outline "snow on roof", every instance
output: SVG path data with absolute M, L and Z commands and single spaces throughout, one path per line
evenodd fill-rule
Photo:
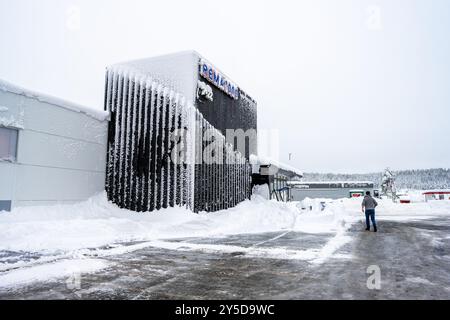
M 282 170 L 289 171 L 301 177 L 303 176 L 303 172 L 300 170 L 296 168 L 286 164 L 280 162 L 269 157 L 263 156 L 257 156 L 253 154 L 252 154 L 249 159 L 251 164 L 256 165 L 273 165 Z
M 71 102 L 46 94 L 41 93 L 30 90 L 8 82 L 4 80 L 0 79 L 0 90 L 20 95 L 53 105 L 77 112 L 83 113 L 89 116 L 98 120 L 103 121 L 107 120 L 109 116 L 109 113 L 105 111 L 91 108 L 84 106 Z
M 421 193 L 425 195 L 426 194 L 450 194 L 450 189 L 436 189 L 432 190 L 425 190 Z
M 134 77 L 138 81 L 142 79 L 146 80 L 150 78 L 154 81 L 156 81 L 188 97 L 189 93 L 184 90 L 181 79 L 187 80 L 193 74 L 183 74 L 182 67 L 187 65 L 185 58 L 191 56 L 199 60 L 199 62 L 203 61 L 213 66 L 222 75 L 230 81 L 234 83 L 232 79 L 199 53 L 194 50 L 186 50 L 183 51 L 155 56 L 151 57 L 125 61 L 114 64 L 107 67 L 108 72 L 109 71 L 126 74 L 130 77 Z M 245 91 L 239 86 L 240 89 L 245 96 L 254 101 L 254 99 Z M 197 70 L 197 66 L 195 66 L 195 70 Z
M 108 76 L 118 74 L 128 79 L 134 80 L 136 82 L 145 82 L 148 86 L 154 82 L 163 87 L 174 91 L 186 98 L 189 103 L 194 103 L 194 86 L 197 85 L 197 80 L 193 72 L 195 58 L 194 57 L 197 53 L 193 51 L 184 51 L 171 54 L 163 55 L 120 62 L 107 67 Z

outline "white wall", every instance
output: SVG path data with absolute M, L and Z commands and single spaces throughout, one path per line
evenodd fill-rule
M 12 206 L 34 205 L 58 203 L 68 203 L 83 200 L 95 194 L 104 190 L 107 141 L 107 120 L 100 120 L 85 113 L 46 102 L 39 98 L 11 92 L 6 90 L 0 90 L 0 115 L 0 125 L 19 128 L 17 159 L 15 163 L 4 162 L 0 161 L 0 200 L 12 200 Z

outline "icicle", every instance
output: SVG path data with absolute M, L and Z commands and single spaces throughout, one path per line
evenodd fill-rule
M 106 75 L 105 76 L 105 92 L 104 109 L 107 111 L 111 111 L 111 102 L 112 88 L 113 84 L 111 72 L 107 71 Z

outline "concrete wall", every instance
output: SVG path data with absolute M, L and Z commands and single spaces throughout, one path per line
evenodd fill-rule
M 18 137 L 17 158 L 15 162 L 0 161 L 0 200 L 12 200 L 12 207 L 28 205 L 35 205 L 61 203 L 70 203 L 86 199 L 104 189 L 106 160 L 107 120 L 100 120 L 85 113 L 43 101 L 37 98 L 0 89 L 0 126 L 18 128 L 19 132 Z

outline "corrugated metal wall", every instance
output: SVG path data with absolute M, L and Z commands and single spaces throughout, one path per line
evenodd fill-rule
M 225 137 L 205 120 L 202 115 L 195 107 L 188 105 L 180 95 L 145 77 L 138 78 L 125 72 L 108 70 L 106 80 L 105 108 L 110 111 L 111 119 L 109 126 L 106 185 L 106 189 L 109 199 L 121 207 L 136 211 L 150 211 L 173 206 L 185 206 L 196 212 L 203 211 L 214 211 L 232 207 L 250 196 L 251 174 L 251 167 L 244 157 L 225 142 Z M 204 162 L 204 153 L 213 154 L 212 161 Z M 212 140 L 217 148 L 210 152 Z

